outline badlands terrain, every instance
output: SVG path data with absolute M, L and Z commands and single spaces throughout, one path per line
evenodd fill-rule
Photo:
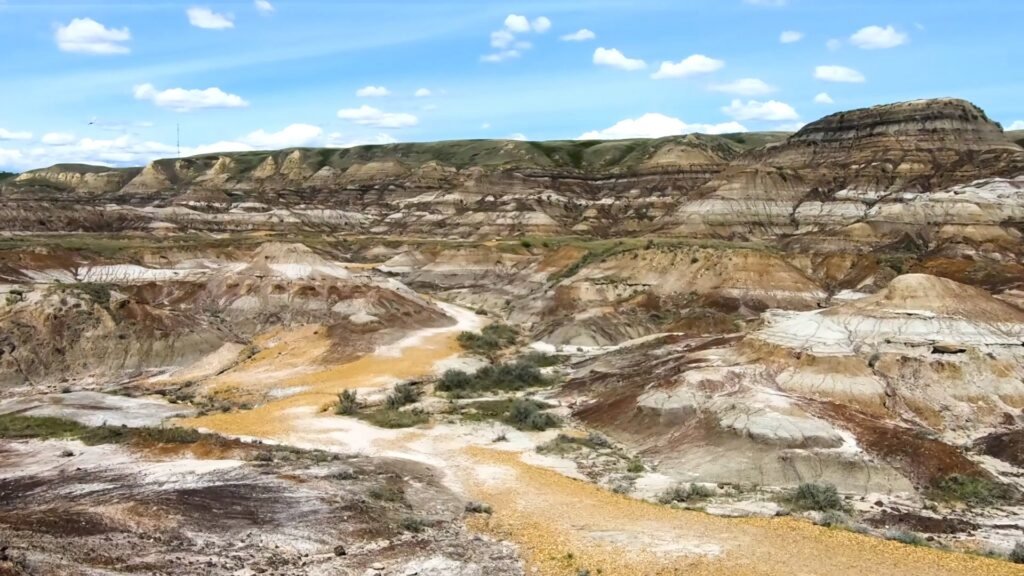
M 1007 133 L 969 101 L 944 99 L 901 103 L 835 114 L 791 134 L 688 135 L 652 140 L 535 142 L 472 141 L 224 154 L 158 161 L 137 169 L 61 164 L 0 179 L 0 575 L 517 575 L 1024 575 L 1024 135 Z

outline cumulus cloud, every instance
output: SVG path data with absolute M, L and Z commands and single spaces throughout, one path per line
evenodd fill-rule
M 714 59 L 701 54 L 694 54 L 678 62 L 664 61 L 659 68 L 652 76 L 653 79 L 681 78 L 699 74 L 704 74 L 713 72 L 725 67 L 725 61 Z
M 780 34 L 780 43 L 787 44 L 794 43 L 798 42 L 804 38 L 804 33 L 797 31 L 785 31 Z
M 689 124 L 677 118 L 657 113 L 648 113 L 634 119 L 625 119 L 606 129 L 587 132 L 579 136 L 579 140 L 646 138 L 656 138 L 674 135 L 694 133 L 718 134 L 748 131 L 743 125 L 736 122 L 731 122 L 716 124 Z
M 607 66 L 628 71 L 634 71 L 646 68 L 647 64 L 641 59 L 635 59 L 626 57 L 623 53 L 616 49 L 608 49 L 600 47 L 595 50 L 593 57 L 593 63 L 597 65 Z
M 835 65 L 826 65 L 815 67 L 815 78 L 824 81 L 840 83 L 863 83 L 867 80 L 864 75 L 858 71 L 847 67 Z
M 359 125 L 395 129 L 409 127 L 417 125 L 419 121 L 415 115 L 404 113 L 394 113 L 386 112 L 370 106 L 364 105 L 358 108 L 340 109 L 336 115 L 343 120 L 347 120 Z
M 58 26 L 55 36 L 58 48 L 65 52 L 103 55 L 126 54 L 130 53 L 130 49 L 125 43 L 131 40 L 131 34 L 129 28 L 125 27 L 120 29 L 108 28 L 102 24 L 90 18 L 75 18 L 69 24 Z
M 1020 130 L 1024 130 L 1024 120 L 1018 120 L 1011 123 L 1007 129 L 1013 131 Z
M 432 95 L 432 91 L 427 88 L 419 88 L 414 94 L 415 97 L 420 98 L 429 97 Z
M 833 98 L 829 94 L 825 92 L 821 92 L 814 97 L 814 102 L 818 104 L 833 104 L 834 102 Z
M 0 127 L 0 140 L 31 140 L 33 136 L 32 132 L 22 131 L 11 131 Z
M 528 33 L 531 29 L 530 21 L 526 16 L 514 14 L 509 14 L 504 21 L 505 28 L 512 33 Z
M 582 42 L 596 39 L 596 34 L 588 29 L 584 28 L 575 32 L 561 36 L 560 39 L 567 42 Z
M 746 96 L 754 96 L 768 94 L 776 91 L 776 88 L 759 79 L 753 78 L 745 78 L 723 84 L 716 84 L 709 87 L 713 91 Z
M 509 14 L 506 18 L 502 29 L 491 32 L 490 37 L 490 46 L 498 51 L 480 56 L 481 62 L 498 63 L 521 56 L 522 52 L 532 48 L 532 43 L 517 38 L 517 35 L 532 33 L 543 34 L 551 28 L 552 23 L 549 18 L 541 16 L 531 21 L 527 16 L 516 14 Z
M 797 120 L 800 116 L 793 107 L 786 103 L 773 100 L 763 102 L 752 100 L 744 102 L 739 99 L 735 99 L 727 106 L 722 108 L 723 112 L 739 120 L 752 120 L 775 121 Z
M 383 97 L 391 94 L 390 90 L 383 86 L 371 86 L 362 87 L 355 92 L 358 97 Z
M 262 13 L 266 14 L 271 13 L 275 11 L 275 9 L 271 2 L 267 0 L 254 0 L 254 4 L 257 10 Z
M 262 129 L 253 132 L 245 137 L 244 142 L 257 148 L 272 149 L 315 146 L 319 144 L 323 131 L 320 127 L 307 124 L 292 124 L 277 132 L 268 132 Z
M 223 108 L 241 108 L 248 107 L 249 103 L 239 96 L 227 93 L 216 87 L 204 89 L 194 89 L 174 88 L 161 91 L 156 89 L 153 85 L 148 83 L 134 87 L 133 95 L 136 99 L 150 101 L 158 107 L 167 108 L 180 112 L 187 112 L 200 109 Z
M 910 37 L 906 34 L 898 31 L 892 26 L 882 27 L 875 25 L 860 29 L 850 37 L 851 44 L 863 49 L 884 49 L 893 48 L 906 43 Z
M 186 11 L 190 24 L 193 26 L 204 29 L 217 30 L 230 29 L 234 27 L 234 17 L 229 14 L 223 14 L 217 13 L 208 8 L 202 7 L 190 7 Z
M 527 141 L 528 139 L 526 135 L 522 133 L 514 133 L 504 138 L 508 140 L 523 141 Z
M 59 146 L 65 146 L 71 144 L 75 141 L 75 137 L 73 134 L 67 133 L 52 132 L 42 135 L 41 142 L 46 145 Z

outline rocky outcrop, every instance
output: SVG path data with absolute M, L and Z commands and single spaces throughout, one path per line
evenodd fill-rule
M 872 239 L 893 238 L 904 232 L 929 233 L 935 230 L 933 222 L 921 222 L 912 212 L 901 214 L 903 205 L 914 202 L 921 194 L 942 194 L 975 181 L 996 177 L 1015 177 L 1024 173 L 1024 150 L 1007 140 L 998 125 L 989 120 L 979 108 L 963 100 L 944 99 L 908 102 L 834 114 L 806 126 L 781 144 L 756 150 L 737 159 L 730 168 L 702 188 L 698 199 L 683 203 L 669 219 L 675 232 L 684 234 L 767 237 L 783 234 L 813 234 L 833 230 L 849 236 L 868 234 Z M 998 214 L 983 219 L 983 224 L 998 227 L 1017 223 Z M 867 223 L 867 231 L 853 227 L 856 223 Z

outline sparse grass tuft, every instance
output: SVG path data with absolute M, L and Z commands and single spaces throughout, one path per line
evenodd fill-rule
M 400 410 L 388 408 L 382 408 L 376 410 L 359 412 L 357 417 L 377 427 L 389 429 L 398 429 L 415 427 L 428 423 L 430 419 L 429 415 L 420 410 Z
M 89 427 L 70 420 L 48 417 L 39 417 L 12 415 L 0 416 L 0 438 L 19 439 L 56 439 L 79 440 L 87 445 L 124 444 L 132 442 L 170 444 L 192 444 L 202 439 L 203 435 L 195 430 L 175 427 L 161 428 L 134 428 L 109 426 Z
M 917 546 L 927 546 L 927 542 L 919 535 L 915 533 L 902 530 L 890 530 L 885 533 L 885 539 L 895 541 L 908 545 Z
M 689 486 L 677 485 L 667 490 L 659 496 L 658 501 L 663 504 L 668 504 L 699 501 L 713 497 L 715 493 L 712 489 L 696 484 L 690 484 Z
M 386 404 L 387 409 L 396 410 L 408 405 L 414 404 L 420 399 L 421 393 L 414 385 L 407 383 L 403 383 L 395 386 L 394 391 L 387 397 Z

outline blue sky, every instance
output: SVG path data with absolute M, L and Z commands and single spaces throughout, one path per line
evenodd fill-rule
M 0 0 L 0 77 L 4 104 L 0 112 L 0 168 L 20 170 L 61 162 L 135 164 L 175 154 L 176 127 L 180 124 L 183 154 L 226 150 L 473 138 L 558 138 L 658 136 L 681 132 L 792 129 L 834 111 L 914 98 L 953 96 L 972 100 L 1005 126 L 1024 125 L 1024 47 L 1017 25 L 1024 20 L 1024 2 L 1001 0 L 587 0 L 534 2 L 389 0 L 236 0 L 232 1 Z

